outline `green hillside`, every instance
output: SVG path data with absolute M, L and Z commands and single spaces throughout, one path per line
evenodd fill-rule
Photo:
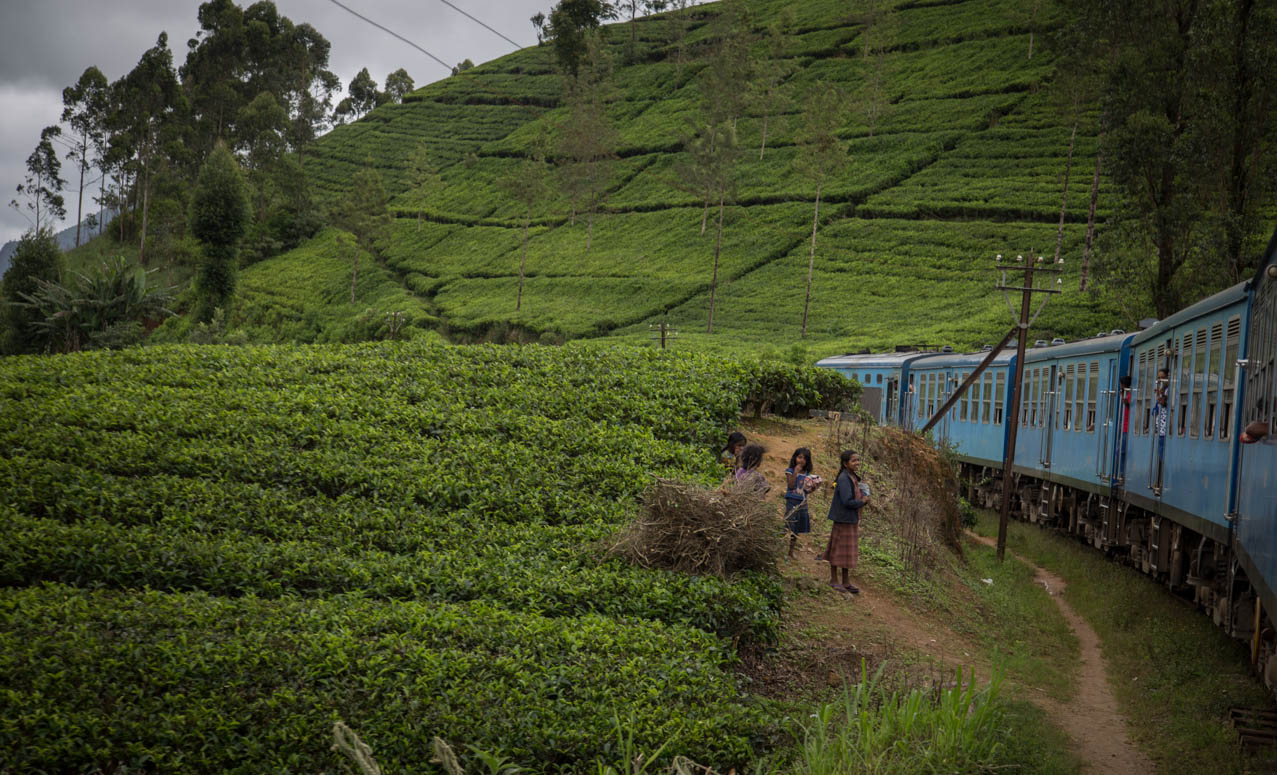
M 697 48 L 710 37 L 718 4 L 693 7 L 685 24 L 691 61 L 675 62 L 667 36 L 672 22 L 662 15 L 639 20 L 635 64 L 623 65 L 628 29 L 615 25 L 605 38 L 615 66 L 609 115 L 619 134 L 618 155 L 588 253 L 586 218 L 571 223 L 566 200 L 547 201 L 533 216 L 522 310 L 515 311 L 522 232 L 522 208 L 499 186 L 565 114 L 549 46 L 525 49 L 430 85 L 320 138 L 305 166 L 322 197 L 340 197 L 354 172 L 369 163 L 384 175 L 397 220 L 376 268 L 361 270 L 355 303 L 349 303 L 350 259 L 339 251 L 331 233 L 243 272 L 244 320 L 264 337 L 340 340 L 379 326 L 389 312 L 402 311 L 414 330 L 438 330 L 454 340 L 610 337 L 643 342 L 662 315 L 681 330 L 680 342 L 716 349 L 786 347 L 798 338 L 811 237 L 814 186 L 793 169 L 803 96 L 819 82 L 840 84 L 853 98 L 840 130 L 851 163 L 823 191 L 807 346 L 817 353 L 921 341 L 971 346 L 998 339 L 1010 321 L 988 271 L 994 253 L 1053 252 L 1072 121 L 1049 95 L 1053 64 L 1041 41 L 1050 19 L 1030 18 L 1019 0 L 897 2 L 887 20 L 873 27 L 875 56 L 863 57 L 865 29 L 839 1 L 798 3 L 785 45 L 787 113 L 768 118 L 766 154 L 759 160 L 764 118 L 756 109 L 736 122 L 744 156 L 738 190 L 726 210 L 714 332 L 705 336 L 714 245 L 714 225 L 701 234 L 702 199 L 679 186 L 683 134 L 699 105 Z M 1096 149 L 1096 116 L 1085 111 L 1079 126 L 1068 196 L 1065 288 L 1076 288 Z M 1081 337 L 1115 325 L 1114 316 L 1086 294 L 1073 291 L 1055 299 L 1038 323 L 1045 334 Z M 424 143 L 441 178 L 425 187 L 414 186 L 407 162 Z M 758 36 L 790 3 L 747 2 Z M 867 93 L 872 73 L 879 73 L 884 98 L 871 134 Z M 1101 219 L 1110 211 L 1103 181 L 1098 202 Z

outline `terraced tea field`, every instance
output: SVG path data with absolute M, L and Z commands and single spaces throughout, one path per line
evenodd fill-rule
M 717 482 L 714 446 L 745 400 L 764 384 L 812 406 L 850 394 L 851 385 L 830 372 L 744 365 L 705 356 L 598 347 L 508 348 L 385 343 L 365 346 L 289 348 L 178 347 L 6 359 L 0 366 L 0 513 L 7 530 L 0 555 L 0 760 L 15 771 L 321 772 L 333 769 L 329 729 L 338 718 L 357 728 L 388 772 L 419 767 L 434 735 L 492 750 L 545 769 L 581 767 L 612 754 L 614 714 L 620 708 L 645 751 L 664 744 L 704 762 L 747 762 L 771 723 L 731 672 L 738 644 L 773 642 L 779 631 L 780 583 L 752 574 L 730 582 L 640 569 L 602 556 L 598 544 L 627 519 L 653 475 Z
M 885 17 L 869 30 L 839 2 L 811 2 L 795 6 L 779 59 L 761 65 L 781 73 L 778 115 L 764 115 L 757 99 L 737 123 L 740 177 L 725 216 L 714 335 L 683 339 L 710 348 L 784 347 L 798 338 L 816 189 L 796 169 L 803 106 L 813 90 L 838 86 L 851 97 L 839 134 L 847 142 L 847 166 L 824 185 L 807 344 L 813 354 L 922 341 L 971 347 L 999 339 L 1006 322 L 985 267 L 996 252 L 1054 251 L 1073 117 L 1052 90 L 1053 64 L 1042 37 L 1055 23 L 1048 17 L 1029 17 L 1014 0 L 909 1 L 884 4 Z M 380 249 L 384 276 L 404 289 L 394 300 L 379 286 L 360 289 L 352 305 L 336 267 L 349 264 L 329 238 L 247 271 L 244 282 L 255 289 L 273 286 L 274 329 L 312 331 L 311 339 L 351 339 L 368 327 L 355 321 L 400 308 L 412 310 L 414 329 L 439 329 L 451 337 L 561 340 L 604 336 L 639 341 L 664 314 L 687 335 L 706 328 L 715 239 L 714 223 L 702 234 L 704 195 L 682 184 L 683 138 L 698 115 L 701 54 L 711 45 L 718 5 L 708 3 L 683 14 L 639 20 L 635 57 L 626 60 L 627 26 L 610 26 L 606 44 L 614 65 L 609 116 L 619 136 L 608 189 L 587 251 L 587 220 L 559 195 L 545 198 L 531 212 L 523 305 L 515 310 L 525 211 L 502 183 L 523 173 L 524 158 L 566 118 L 549 46 L 524 49 L 418 90 L 402 105 L 387 105 L 321 139 L 306 165 L 324 196 L 339 196 L 354 170 L 368 162 L 383 172 L 399 223 Z M 1076 288 L 1097 143 L 1095 106 L 1081 109 L 1065 217 L 1066 289 Z M 1052 302 L 1041 333 L 1077 337 L 1114 327 L 1114 315 L 1091 296 L 1072 290 Z M 290 263 L 332 265 L 330 303 L 315 309 L 315 292 L 282 281 Z M 747 1 L 758 55 L 764 31 L 790 3 Z M 418 186 L 407 172 L 408 160 L 423 143 L 439 171 L 439 180 Z M 1106 183 L 1101 179 L 1099 216 L 1110 214 Z M 265 320 L 256 298 L 247 305 L 248 320 Z M 672 41 L 677 28 L 685 32 L 686 57 Z M 865 58 L 866 34 L 876 53 Z

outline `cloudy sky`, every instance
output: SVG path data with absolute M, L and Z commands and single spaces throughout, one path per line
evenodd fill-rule
M 31 224 L 8 205 L 25 174 L 25 161 L 36 145 L 42 127 L 58 122 L 61 112 L 61 89 L 74 83 L 88 66 L 96 65 L 112 82 L 128 72 L 162 31 L 167 31 L 177 67 L 184 61 L 187 40 L 197 33 L 197 0 L 0 0 L 0 205 L 0 244 L 20 236 Z M 449 75 L 439 64 L 426 55 L 342 9 L 331 0 L 274 0 L 279 11 L 296 23 L 308 22 L 331 42 L 330 69 L 346 84 L 364 66 L 380 84 L 391 71 L 403 66 L 419 86 Z M 514 46 L 438 0 L 341 0 L 342 4 L 405 37 L 448 63 L 468 58 L 479 64 L 514 50 Z M 550 7 L 552 0 L 449 0 L 455 5 L 524 46 L 536 43 L 529 17 Z M 65 226 L 75 222 L 75 190 L 65 192 L 70 218 Z M 64 159 L 63 175 L 74 188 L 78 178 Z M 90 191 L 85 193 L 85 212 L 90 211 Z M 238 0 L 243 7 L 252 0 Z

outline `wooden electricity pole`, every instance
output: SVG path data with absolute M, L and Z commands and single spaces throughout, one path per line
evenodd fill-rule
M 1008 305 L 1012 310 L 1009 291 L 1021 291 L 1021 302 L 1017 325 L 1018 331 L 1016 356 L 1010 376 L 1012 387 L 1012 395 L 1009 410 L 1004 419 L 1009 423 L 1003 467 L 1003 487 L 997 546 L 997 558 L 1000 563 L 1004 560 L 1010 509 L 1016 446 L 1019 423 L 1023 381 L 1022 377 L 1028 329 L 1040 314 L 1050 296 L 1061 291 L 1050 287 L 1038 288 L 1034 286 L 1034 273 L 1051 275 L 1063 273 L 1062 266 L 1034 266 L 1043 259 L 1030 253 L 1028 261 L 1018 258 L 1015 265 L 1003 264 L 999 255 L 996 269 L 1001 272 L 1001 281 L 996 287 L 1007 295 Z M 1007 272 L 1022 272 L 1023 284 L 1019 286 L 1007 285 Z M 1034 293 L 1048 294 L 1036 312 L 1032 314 L 1032 297 Z

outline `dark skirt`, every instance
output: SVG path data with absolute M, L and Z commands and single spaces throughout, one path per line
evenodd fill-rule
M 809 512 L 805 502 L 787 499 L 784 501 L 785 507 L 785 523 L 787 532 L 794 534 L 805 534 L 811 532 L 811 526 Z
M 851 569 L 856 569 L 858 562 L 858 540 L 859 526 L 846 523 L 832 523 L 828 545 L 820 559 L 827 561 L 833 566 Z

